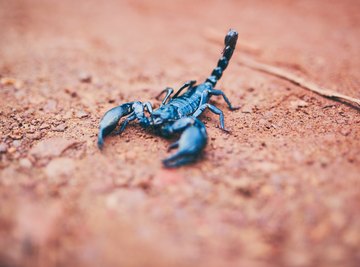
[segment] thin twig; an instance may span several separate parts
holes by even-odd
[[[274,66],[269,65],[255,61],[247,57],[242,56],[240,61],[238,63],[246,67],[266,73],[286,80],[296,85],[311,91],[325,97],[337,100],[343,101],[352,105],[356,105],[360,109],[360,99],[354,98],[331,90],[320,87],[314,83],[308,81],[289,72]]]
[[[258,62],[254,60],[247,56],[241,56],[241,60],[237,63],[243,66],[256,70],[284,79],[296,85],[325,97],[333,99],[338,101],[343,102],[359,110],[360,108],[360,99],[354,98],[328,89],[322,88],[315,84],[282,69],[266,64]],[[209,28],[205,30],[204,36],[206,39],[215,43],[222,43],[223,34],[213,28]],[[247,53],[254,54],[259,54],[259,48],[255,45],[242,41],[238,41],[239,50],[242,49]]]

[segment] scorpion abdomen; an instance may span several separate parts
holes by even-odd
[[[203,93],[205,92],[203,91],[211,90],[212,88],[211,84],[207,83],[203,83],[190,89],[182,95],[178,97],[172,99],[169,103],[177,107],[181,117],[192,115],[199,107],[201,103],[201,101],[208,102],[208,98],[207,96],[205,97],[207,98],[202,100],[202,95],[208,95]]]
[[[187,116],[192,114],[195,112],[199,105],[200,99],[199,97],[190,97],[180,96],[180,97],[173,99],[169,104],[173,105],[177,107],[179,112],[182,116]]]

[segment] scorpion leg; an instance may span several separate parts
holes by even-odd
[[[190,88],[194,86],[196,84],[196,80],[191,80],[186,82],[178,89],[178,90],[172,98],[174,98],[178,96],[182,91],[184,89],[188,87]]]
[[[136,115],[134,112],[132,113],[121,123],[120,128],[116,133],[117,134],[121,134],[125,129],[129,122],[130,122],[136,119]]]
[[[131,113],[122,123],[118,132],[115,133],[120,134],[125,130],[125,129],[129,122],[134,121],[132,120],[138,119],[141,125],[143,126],[142,123],[148,123],[148,121],[144,114],[144,110],[145,106],[147,110],[150,114],[153,112],[152,106],[150,102],[140,103],[142,102],[135,102],[133,105],[134,112]]]
[[[151,102],[146,102],[143,104],[144,108],[145,106],[147,110],[151,115],[153,111],[153,110]]]
[[[174,89],[170,87],[167,87],[159,93],[155,98],[158,100],[159,100],[160,96],[165,93],[166,93],[166,94],[160,106],[163,106],[169,98],[170,96],[174,91]]]
[[[176,97],[182,92],[182,90],[188,87],[192,88],[191,87],[197,82],[195,80],[191,80],[186,82],[181,86],[175,94],[175,95],[170,98],[171,94],[174,92],[173,88],[168,87],[161,91],[156,97],[156,99],[159,99],[162,94],[166,93],[166,94],[160,106],[162,106],[167,103],[166,102],[166,101]]]
[[[228,98],[222,90],[213,89],[209,91],[209,94],[212,95],[218,96],[222,96],[224,100],[227,104],[230,110],[236,110],[240,108],[241,107],[233,107],[231,103]]]
[[[215,106],[208,103],[205,103],[198,108],[193,115],[194,117],[198,117],[206,108],[209,108],[209,110],[218,115],[219,115],[220,125],[220,127],[223,131],[228,132],[230,131],[226,129],[224,123],[224,115],[222,111],[223,110],[221,110]]]
[[[206,129],[204,125],[201,121],[194,117],[186,117],[182,118],[170,125],[165,125],[162,130],[168,135],[178,132],[182,132],[181,136],[179,140],[170,145],[169,150],[179,147],[178,151],[173,154],[167,158],[163,160],[164,166],[169,168],[172,167],[176,167],[193,162],[195,161],[204,148],[207,142],[207,136]]]

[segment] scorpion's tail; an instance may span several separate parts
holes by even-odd
[[[234,30],[232,29],[231,28],[225,37],[225,47],[223,51],[222,56],[219,60],[217,64],[217,67],[212,71],[211,76],[207,78],[206,82],[208,82],[215,86],[217,82],[221,77],[223,72],[227,67],[230,60],[235,49],[236,44],[238,37],[238,33]]]

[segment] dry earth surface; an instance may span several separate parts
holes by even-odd
[[[360,118],[358,109],[317,95],[277,78],[240,66],[241,55],[284,69],[328,88],[360,99],[360,1],[222,1],[218,0],[200,1],[183,0],[175,1],[110,1],[0,0],[0,266],[256,266],[360,266]],[[135,124],[130,125],[123,135],[108,137],[103,153],[96,148],[96,140],[99,120],[106,110],[121,103],[133,100],[150,101],[159,106],[153,97],[166,86],[178,87],[189,79],[204,80],[215,65],[222,48],[224,35],[230,27],[238,29],[239,39],[237,50],[223,78],[218,84],[241,110],[230,112],[221,98],[213,98],[213,102],[225,112],[226,125],[231,135],[218,130],[218,117],[206,111],[201,117],[208,129],[209,141],[201,160],[196,164],[172,170],[165,170],[161,164],[170,142],[143,130]]]

